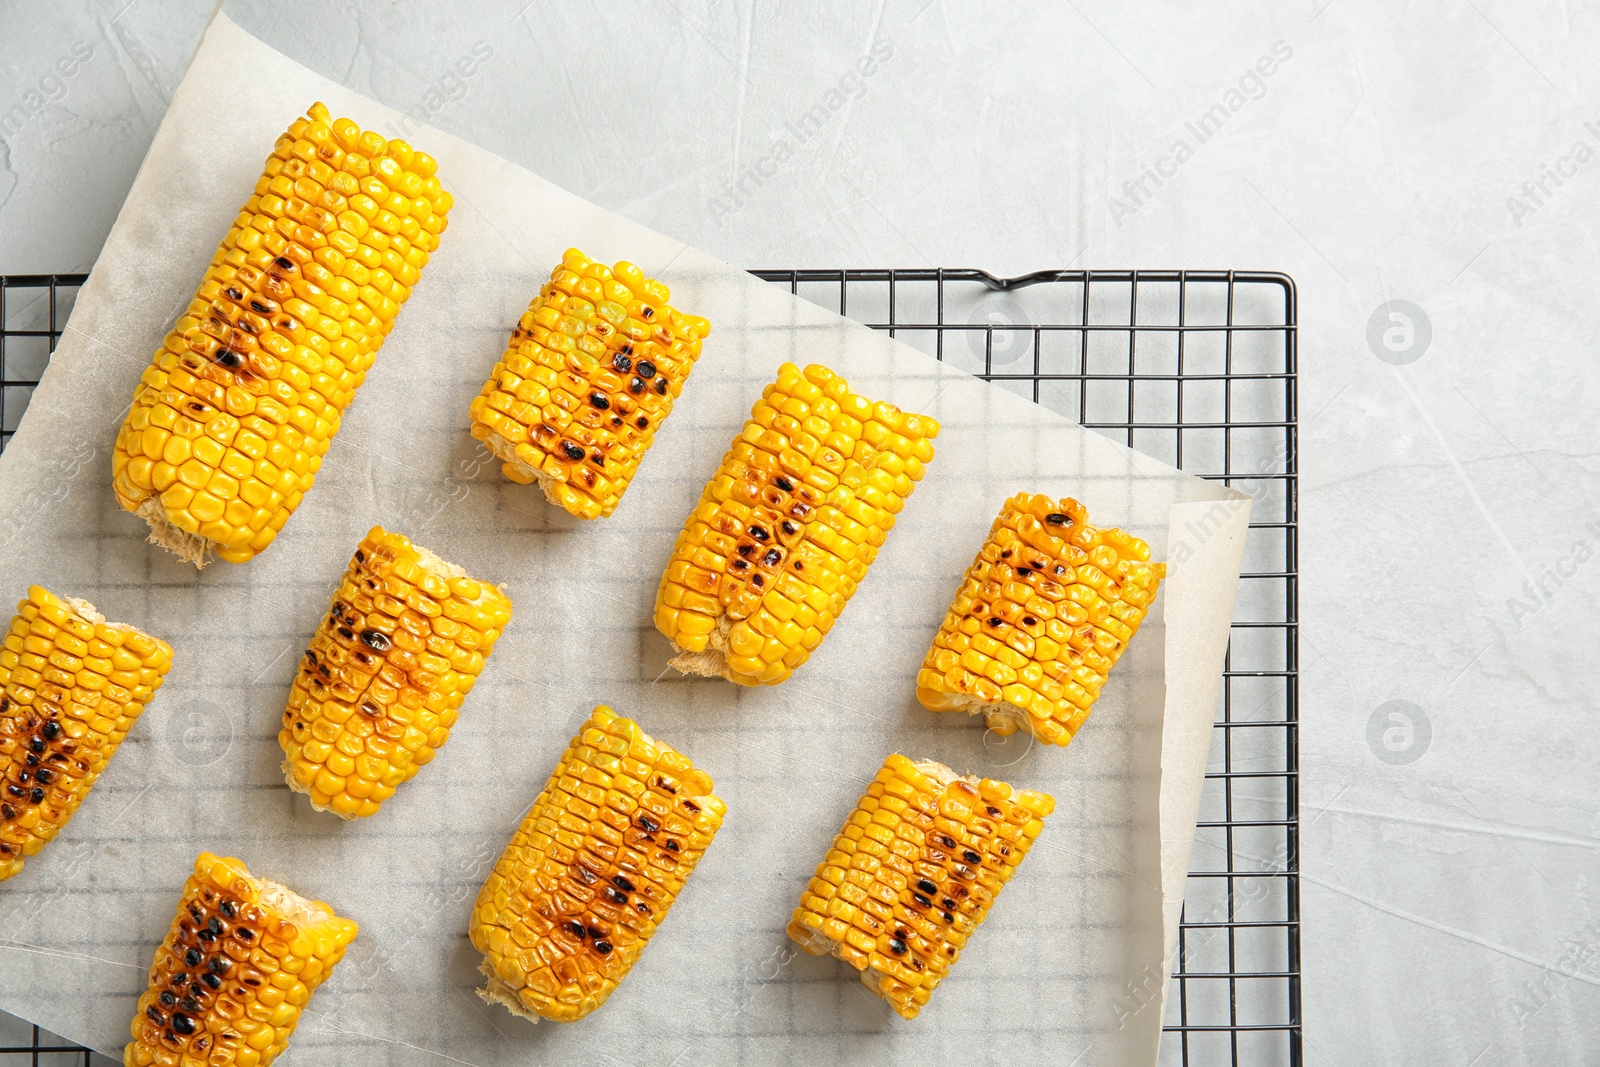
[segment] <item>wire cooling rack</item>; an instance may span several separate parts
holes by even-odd
[[[759,270],[751,273],[1059,412],[1091,429],[1197,475],[1239,488],[1253,499],[1252,521],[1185,902],[1177,964],[1166,1006],[1161,1061],[1164,1065],[1302,1065],[1299,933],[1297,301],[1293,280],[1277,273],[1208,271],[1045,271],[1005,280],[975,269]],[[11,436],[70,312],[82,275],[0,277],[0,451]],[[25,1064],[88,1067],[109,1062],[10,1017],[0,1016],[0,1067]],[[1131,981],[1115,1010],[1123,1019],[1159,1009],[1162,981],[1154,975]],[[1182,535],[1203,542],[1213,531],[1202,522]]]
[[[1045,271],[1005,280],[977,270],[910,270],[760,270],[754,274],[872,327],[1188,472],[1239,488],[1254,499],[1251,526],[1180,933],[1180,949],[1164,1025],[1162,1064],[1301,1065],[1297,737],[1297,303],[1293,280],[1277,273],[1202,271]],[[1160,979],[1131,980],[1118,1015],[1158,1010]],[[1201,542],[1213,532],[1203,525],[1182,533]]]

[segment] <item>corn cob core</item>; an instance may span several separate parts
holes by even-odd
[[[598,706],[571,745],[482,888],[475,905],[470,937],[485,959],[480,969],[489,981],[479,996],[530,1020],[575,1021],[600,1006],[628,973],[720,827],[726,810],[709,777],[671,747],[651,739],[636,723]]]
[[[279,737],[285,756],[284,770],[290,788],[308,795],[313,806],[348,819],[370,815],[445,744],[461,706],[511,615],[510,599],[494,585],[472,579],[462,570],[399,535],[375,526],[357,548],[294,680]]]
[[[1150,563],[1147,543],[1120,530],[1091,526],[1085,506],[1074,500],[1019,493],[1006,502],[984,545],[969,569],[917,675],[917,698],[928,710],[983,713],[990,728],[1006,736],[1021,728],[1048,744],[1067,745],[1086,718],[1113,666],[1141,624],[1165,574],[1165,563]]]
[[[184,889],[172,927],[154,955],[147,991],[140,997],[124,1056],[124,1067],[267,1067],[283,1052],[312,993],[328,976],[357,934],[357,923],[337,916],[327,904],[302,898],[280,884],[252,877],[241,861],[202,852]]]
[[[811,955],[831,954],[857,969],[866,988],[885,998],[899,1015],[910,1020],[919,1013],[1037,837],[1054,806],[1053,797],[1036,791],[1014,791],[1007,783],[958,775],[945,765],[894,754],[887,759],[812,878],[788,927],[788,935]]]
[[[671,664],[683,672],[722,677],[743,685],[770,685],[785,681],[819,644],[863,578],[934,451],[938,422],[852,393],[844,379],[819,364],[804,369],[785,362],[775,383],[767,386],[680,535],[656,596],[655,624],[680,653]]]
[[[522,485],[537,480],[549,501],[586,520],[613,513],[659,427],[680,394],[711,326],[707,320],[681,313],[669,305],[670,289],[626,261],[608,268],[569,248],[514,329],[507,348],[470,410],[473,432],[503,464],[503,474]]]
[[[120,506],[147,519],[153,541],[201,567],[213,552],[229,562],[245,562],[269,545],[309,488],[341,419],[442,233],[451,198],[434,176],[436,161],[400,140],[387,140],[316,103],[279,138],[261,178],[216,253],[196,295],[147,368],[115,444],[112,481]]]
[[[87,600],[60,597],[34,585],[20,604],[0,647],[0,882],[21,871],[25,858],[39,853],[72,817],[170,669],[173,650],[166,643],[132,627],[107,621]]]

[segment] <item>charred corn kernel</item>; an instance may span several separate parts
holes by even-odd
[[[510,600],[497,586],[468,578],[464,571],[397,534],[375,525],[356,550],[324,618],[304,656],[290,692],[279,739],[285,754],[284,771],[290,788],[308,795],[313,806],[348,819],[369,816],[445,744],[462,704],[512,613]]]
[[[787,929],[789,936],[811,955],[833,955],[854,967],[869,990],[883,997],[903,1018],[915,1018],[984,918],[995,897],[1027,853],[1054,807],[1053,797],[1036,791],[1014,791],[1007,783],[958,775],[948,767],[895,754],[886,760],[809,883]]]
[[[859,584],[932,455],[938,422],[850,392],[846,381],[825,367],[782,364],[777,382],[768,386],[684,526],[656,595],[656,627],[680,652],[671,665],[686,673],[721,676],[742,685],[769,685],[784,681],[820,643]]]
[[[489,981],[478,995],[530,1020],[576,1021],[599,1007],[631,969],[720,827],[726,810],[709,776],[672,748],[649,737],[637,724],[602,706],[596,708],[570,746],[482,888],[474,907],[470,932],[472,943],[485,957],[480,969]]]
[[[620,261],[613,269],[592,261],[576,248],[569,249],[514,328],[506,351],[471,406],[472,433],[502,462],[505,476],[523,485],[537,480],[549,500],[581,519],[611,515],[687,380],[711,327],[708,321],[674,310],[667,285],[645,277],[636,265]]]
[[[31,586],[0,644],[0,882],[20,872],[26,858],[38,854],[72,817],[172,666],[172,650],[166,643],[127,625],[108,622],[89,602],[58,597],[39,586]]]
[[[324,982],[357,934],[357,923],[337,916],[327,904],[302,898],[284,886],[251,876],[241,860],[201,853],[183,891],[172,927],[154,955],[147,991],[140,998],[124,1055],[124,1066],[267,1067],[283,1052],[312,993]]]
[[[1085,506],[1070,497],[1057,501],[1042,495],[1018,494],[1006,502],[979,554],[970,567],[917,675],[917,698],[928,710],[984,713],[988,727],[1005,736],[1021,728],[1048,744],[1067,745],[1085,720],[1111,669],[1144,619],[1165,574],[1165,563],[1150,563],[1147,543],[1120,530],[1091,526]]]
[[[153,541],[201,567],[213,553],[228,562],[245,562],[270,544],[312,483],[342,417],[443,231],[452,200],[435,178],[436,161],[399,140],[386,140],[316,103],[279,138],[254,190],[212,259],[194,299],[178,319],[142,379],[113,449],[113,487],[121,507],[147,520]],[[395,224],[375,229],[368,222],[381,202]]]

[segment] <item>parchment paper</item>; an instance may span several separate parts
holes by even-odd
[[[1186,476],[681,244],[600,210],[505,161],[429,128],[412,133],[458,199],[446,235],[335,440],[313,489],[276,543],[252,564],[195,571],[145,543],[143,522],[118,510],[109,488],[110,445],[137,380],[252,185],[276,136],[315,99],[379,131],[396,131],[398,114],[299,67],[218,15],[174,100],[19,431],[0,462],[0,597],[13,602],[35,581],[165,637],[177,650],[173,673],[68,829],[0,891],[0,1007],[114,1054],[196,852],[227,853],[360,921],[361,937],[308,1011],[283,1064],[796,1064],[975,1060],[1119,1065],[1155,1061],[1163,986],[1181,899],[1248,513],[1244,496]],[[783,686],[757,691],[662,672],[669,649],[650,624],[654,588],[676,532],[759,391],[783,360],[828,363],[862,392],[939,418],[938,454],[854,601],[811,661]],[[472,896],[575,728],[598,701],[631,715],[707,769],[731,809],[724,829],[634,972],[600,1012],[573,1026],[530,1025],[474,998],[476,957],[463,935]],[[517,612],[442,754],[373,818],[353,825],[313,811],[282,784],[276,730],[296,663],[358,538],[378,521],[509,589]],[[1002,499],[1021,488],[1085,499],[1096,521],[1130,528],[1173,564],[1158,601],[1077,740],[1065,751],[987,735],[979,720],[924,712],[913,700],[914,670]],[[675,304],[714,322],[704,356],[615,516],[585,525],[546,505],[535,488],[509,484],[467,433],[466,410],[534,289],[570,244],[608,262],[627,257],[672,286]],[[782,931],[808,875],[885,755],[894,749],[1053,793],[1059,803],[1038,844],[921,1018],[899,1021],[839,962],[800,955]]]

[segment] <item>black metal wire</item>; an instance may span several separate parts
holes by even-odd
[[[64,329],[66,317],[65,299],[86,281],[86,275],[0,275],[0,453],[10,439],[34,386],[38,385],[38,376],[14,368],[16,343],[27,338],[46,338],[47,351],[52,353]],[[67,1043],[33,1024],[29,1043],[17,1045],[0,1043],[0,1067],[54,1065],[92,1067],[91,1050]],[[7,360],[8,343],[13,350],[11,367]],[[47,302],[41,309],[33,306],[39,301]]]
[[[1220,869],[1191,869],[1189,901],[1220,882],[1227,888],[1224,914],[1191,921],[1187,905],[1180,926],[1174,1000],[1163,1028],[1182,1063],[1279,1064],[1302,1067],[1298,767],[1298,567],[1297,300],[1293,279],[1278,273],[1215,271],[1041,271],[1009,279],[966,269],[754,270],[756,275],[849,316],[854,293],[857,320],[897,337],[932,335],[932,355],[945,360],[951,340],[982,334],[982,378],[1006,385],[1030,385],[1034,401],[1050,403],[1042,387],[1077,385],[1075,417],[1085,426],[1150,451],[1149,434],[1173,435],[1172,461],[1184,468],[1186,432],[1221,432],[1223,470],[1197,473],[1214,480],[1274,482],[1283,487],[1282,518],[1251,521],[1257,536],[1282,535],[1283,551],[1275,566],[1242,574],[1242,583],[1280,582],[1282,615],[1278,621],[1240,620],[1233,624],[1237,635],[1281,632],[1277,667],[1235,669],[1231,647],[1225,667],[1221,720],[1215,724],[1223,769],[1207,773],[1207,789],[1220,791],[1223,819],[1201,819],[1196,830],[1224,834],[1225,861]],[[83,283],[84,275],[0,276],[0,451],[38,379],[13,376],[6,363],[7,340],[45,336],[52,351],[64,328],[63,297]],[[947,321],[955,289],[1070,294],[1077,322],[1044,315],[1001,322]],[[1281,382],[1281,418],[1234,419],[1234,385]],[[80,1053],[82,1067],[90,1067],[90,1053],[33,1027],[30,1046],[0,1046],[0,1067],[40,1062],[40,1055]],[[1240,1021],[1241,982],[1271,984],[1286,1008],[1282,1022]],[[1282,819],[1236,817],[1235,783],[1281,788]],[[1236,719],[1235,686],[1245,679],[1282,681],[1282,693],[1269,700],[1273,714]],[[1282,744],[1268,753],[1282,763],[1271,769],[1235,769],[1235,734],[1259,734]],[[1279,887],[1282,917],[1240,918],[1241,884]],[[1175,322],[1141,322],[1141,287],[1176,287]],[[1235,370],[1235,341],[1249,336],[1271,339],[1276,362],[1266,369]],[[1208,383],[1222,383],[1222,419],[1184,419],[1186,395]],[[1031,370],[995,368],[996,335],[1026,337],[1033,353]],[[1139,369],[1139,360],[1157,334],[1176,336],[1175,372]],[[1267,323],[1235,321],[1241,294],[1274,294],[1278,313]],[[1125,371],[1090,370],[1090,338],[1103,347],[1119,336],[1126,346]],[[1227,936],[1226,968],[1190,966],[1190,952],[1219,931]],[[1241,947],[1257,946],[1261,938],[1275,938],[1285,963],[1280,967],[1248,967],[1240,963]],[[1094,293],[1127,286],[1126,321],[1098,321]],[[1155,418],[1139,400],[1139,386],[1170,385],[1176,406],[1170,418]],[[1194,322],[1195,294],[1219,287],[1224,291],[1225,315],[1222,322]],[[1220,334],[1225,354],[1221,371],[1196,369],[1195,338]],[[1275,834],[1281,859],[1263,861],[1239,848],[1239,834]],[[1046,370],[1042,357],[1047,344],[1078,350],[1077,369]],[[46,297],[50,301],[44,325],[12,329],[13,314]],[[902,313],[920,287],[932,286],[932,316]],[[1279,433],[1278,470],[1262,465],[1261,433]],[[1126,402],[1097,400],[1095,386],[1126,384]],[[1226,1011],[1219,1014],[1213,998],[1190,990],[1225,983]],[[859,313],[871,292],[884,297],[885,319]]]
[[[63,1057],[73,1056],[70,1063],[85,1067],[92,1067],[91,1060],[92,1052],[80,1046],[65,1044],[36,1025],[31,1025],[31,1041],[24,1045],[0,1045],[0,1065],[21,1067],[25,1063],[38,1067],[45,1063],[67,1067],[69,1061]],[[46,1061],[40,1058],[47,1055],[52,1057]]]
[[[1263,516],[1250,524],[1255,536],[1281,536],[1283,551],[1275,566],[1243,573],[1241,583],[1280,582],[1281,619],[1235,621],[1235,635],[1281,634],[1278,660],[1273,669],[1235,669],[1231,648],[1225,667],[1221,719],[1215,725],[1223,769],[1207,773],[1207,788],[1220,796],[1223,819],[1200,819],[1197,831],[1222,833],[1226,857],[1221,869],[1192,869],[1188,900],[1207,899],[1217,882],[1227,887],[1223,914],[1191,921],[1187,905],[1180,926],[1174,1002],[1168,1006],[1162,1062],[1302,1065],[1299,881],[1298,728],[1297,295],[1292,278],[1275,272],[1050,270],[1005,279],[977,269],[757,270],[753,274],[898,338],[933,336],[923,349],[945,361],[956,338],[982,334],[980,378],[1010,386],[1030,384],[1033,400],[1055,407],[1040,387],[1075,385],[1076,411],[1063,411],[1086,427],[1151,452],[1150,435],[1170,434],[1174,439],[1168,459],[1185,470],[1185,435],[1196,430],[1222,434],[1222,470],[1195,472],[1226,484],[1253,481],[1282,485],[1282,520]],[[948,317],[960,288],[1015,295],[1025,290],[1057,297],[1036,302],[1074,311],[994,323]],[[1283,819],[1248,818],[1235,815],[1235,783],[1279,788]],[[1233,388],[1240,383],[1279,383],[1282,389],[1273,418],[1238,417]],[[1285,1007],[1282,1022],[1241,1020],[1241,983],[1271,984]],[[1282,693],[1269,702],[1279,713],[1262,716],[1259,704],[1237,719],[1236,688],[1245,678],[1282,681]],[[1235,736],[1247,733],[1272,739],[1266,758],[1277,761],[1273,769],[1235,769]],[[1032,347],[1031,370],[995,367],[995,339],[1000,334],[1021,334]],[[1185,418],[1185,399],[1205,383],[1222,383],[1221,418]],[[1276,887],[1283,913],[1270,919],[1239,917],[1256,883]],[[1155,335],[1175,336],[1175,367],[1169,372],[1138,367]],[[1191,966],[1191,950],[1217,933],[1227,935],[1225,968]],[[1272,366],[1238,369],[1236,340],[1270,341]],[[1140,321],[1150,305],[1147,293],[1175,288],[1176,315],[1169,321]],[[1168,417],[1153,415],[1139,399],[1139,386],[1170,387],[1174,408]],[[1221,370],[1197,368],[1193,347],[1198,337],[1221,337]],[[1244,297],[1268,297],[1275,312],[1268,321],[1239,321],[1238,308]],[[1222,296],[1222,321],[1196,321],[1196,294],[1210,289]],[[1285,964],[1273,967],[1245,965],[1241,957],[1273,938]],[[1248,857],[1238,838],[1247,833],[1255,842],[1272,833],[1280,858]],[[1095,296],[1124,289],[1123,321],[1100,311]],[[1044,346],[1078,354],[1076,366],[1044,368]],[[934,314],[908,317],[901,313],[917,285],[935,288],[918,302]],[[1125,384],[1125,397],[1097,398],[1095,386]],[[1215,984],[1225,987],[1225,1010],[1200,987]],[[1282,456],[1272,456],[1263,435],[1275,435]],[[859,313],[864,304],[887,310],[884,318]],[[1106,350],[1115,338],[1126,346],[1122,358]],[[1091,370],[1091,337],[1100,348]]]

